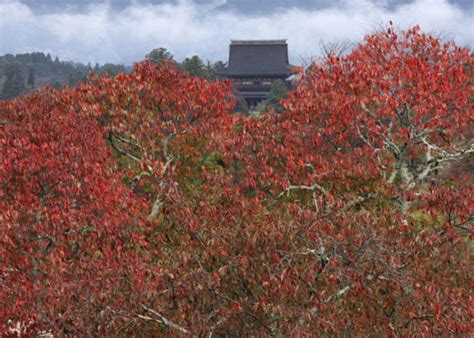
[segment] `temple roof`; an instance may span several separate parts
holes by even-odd
[[[288,59],[288,46],[286,40],[231,40],[229,52],[229,58],[228,67],[218,73],[225,76],[234,76],[238,77],[253,76],[288,76],[291,70]]]

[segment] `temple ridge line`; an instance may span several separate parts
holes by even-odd
[[[274,45],[287,44],[287,40],[285,39],[281,39],[277,40],[230,40],[231,44],[238,45],[238,44],[247,45]]]

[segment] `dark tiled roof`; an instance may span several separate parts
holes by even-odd
[[[291,70],[288,59],[288,48],[286,40],[232,40],[230,46],[228,67],[218,73],[225,76],[288,76]]]

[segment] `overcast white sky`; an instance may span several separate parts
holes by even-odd
[[[297,64],[303,59],[319,54],[319,41],[348,40],[356,42],[375,28],[392,20],[397,27],[406,28],[419,23],[424,30],[455,40],[458,44],[470,47],[474,45],[473,0],[267,0],[110,0],[106,1],[40,0],[0,0],[0,54],[37,51],[48,52],[62,60],[104,63],[108,62],[130,64],[143,59],[150,50],[163,46],[172,52],[177,60],[197,54],[204,59],[227,61],[229,39],[288,39],[291,63]]]

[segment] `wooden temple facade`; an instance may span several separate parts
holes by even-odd
[[[291,68],[288,57],[288,46],[286,40],[231,40],[229,51],[229,55],[228,66],[217,74],[221,78],[231,79],[240,95],[244,98],[249,106],[254,106],[263,100],[267,99],[268,95],[275,80],[281,80],[285,82],[291,73]]]

